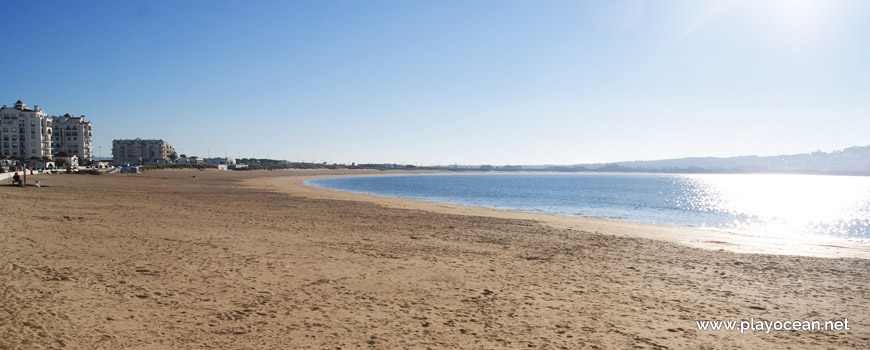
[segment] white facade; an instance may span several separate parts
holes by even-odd
[[[73,117],[69,114],[57,117],[52,117],[53,121],[52,125],[53,132],[51,142],[52,149],[54,153],[64,152],[77,155],[80,160],[87,161],[93,159],[93,155],[91,143],[92,133],[92,123],[85,120],[85,116],[77,117]]]
[[[36,106],[32,109],[28,108],[20,99],[11,109],[4,105],[0,110],[0,154],[7,157],[17,157],[26,159],[52,157],[51,141],[52,129],[52,118],[48,117],[43,110]]]
[[[214,165],[235,165],[236,163],[235,159],[231,157],[219,158],[206,158],[205,161],[207,164]]]
[[[64,152],[60,152],[55,155],[56,164],[62,163],[64,168],[68,167],[73,168],[77,168],[79,165],[79,159],[77,155]]]
[[[206,162],[205,160],[200,158],[196,156],[191,156],[193,157],[182,157],[175,160],[175,163],[180,164],[205,164]]]

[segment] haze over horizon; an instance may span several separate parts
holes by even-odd
[[[870,2],[845,0],[689,1],[655,2],[637,0],[620,2],[527,1],[437,2],[284,2],[280,1],[179,3],[167,1],[93,2],[2,2],[0,11],[7,16],[0,26],[9,50],[0,60],[7,82],[0,87],[0,104],[11,105],[17,100],[43,108],[50,115],[86,115],[94,124],[94,155],[111,156],[112,138],[162,138],[187,155],[251,157],[338,163],[487,164],[576,164],[695,157],[765,156],[835,150],[870,144],[870,69]]]

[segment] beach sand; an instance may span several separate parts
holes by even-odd
[[[455,206],[350,194],[301,186],[302,179],[322,176],[372,174],[380,172],[330,170],[245,172],[168,170],[140,174],[27,176],[48,187],[0,187],[2,232],[0,236],[0,349],[467,349],[864,348],[870,346],[870,261],[866,247],[845,245],[835,247],[806,242],[791,244],[725,233]],[[849,320],[849,331],[698,331],[695,320],[749,320]]]

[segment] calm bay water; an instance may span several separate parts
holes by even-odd
[[[455,204],[533,212],[600,218],[633,222],[716,229],[787,238],[834,238],[870,244],[870,177],[802,175],[735,174],[671,175],[620,174],[451,174],[447,175],[415,175],[332,178],[305,181],[307,185],[350,192]]]

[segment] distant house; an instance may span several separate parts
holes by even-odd
[[[140,168],[137,166],[124,166],[126,167],[122,167],[120,171],[122,173],[140,173]]]
[[[66,152],[59,152],[54,155],[55,162],[58,164],[65,164],[62,168],[77,168],[79,164],[79,160],[78,156],[74,154],[70,154]]]
[[[206,158],[205,161],[207,164],[214,165],[233,165],[237,164],[235,159],[231,157],[227,157],[223,158],[218,157],[216,158]]]
[[[32,163],[31,168],[42,169],[53,169],[57,168],[55,162],[51,161],[38,161],[34,163]]]
[[[178,158],[175,162],[175,163],[180,164],[205,164],[205,160],[198,158],[200,157],[194,156],[190,156],[192,157],[186,157]]]

